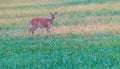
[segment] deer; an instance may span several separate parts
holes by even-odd
[[[52,18],[45,18],[41,17],[37,18],[32,18],[30,22],[30,28],[28,32],[28,34],[29,36],[31,32],[33,37],[34,34],[34,31],[38,28],[46,28],[47,34],[47,35],[51,35],[50,28],[51,30],[51,25],[52,25],[57,13],[57,12],[53,13],[50,13],[51,17]]]

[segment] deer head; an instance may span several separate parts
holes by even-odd
[[[50,13],[51,17],[51,21],[52,21],[55,19],[57,12],[53,13]],[[52,23],[53,23],[54,22],[52,22]]]

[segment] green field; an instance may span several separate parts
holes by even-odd
[[[0,69],[120,69],[120,0],[50,0],[17,0],[0,0]],[[47,36],[46,31],[45,29],[37,29],[35,33],[35,36],[32,37],[27,35],[29,28],[29,23],[32,18],[37,17],[50,17],[50,12],[58,12],[57,16],[52,26],[51,30],[52,34],[51,36]]]

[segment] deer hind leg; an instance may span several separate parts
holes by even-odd
[[[32,30],[32,35],[34,35],[34,31],[38,28],[35,26]]]
[[[34,34],[34,32],[37,28],[37,26],[32,26],[28,32],[28,34],[29,36],[31,32],[33,36]]]
[[[32,28],[30,28],[29,32],[28,30],[28,34],[29,36],[32,30]]]

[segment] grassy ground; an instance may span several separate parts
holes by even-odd
[[[91,0],[93,1],[87,0],[51,0],[53,1],[45,0],[33,0],[35,1],[29,0],[12,0],[8,1],[4,0],[0,0],[0,69],[54,69],[106,69],[119,69],[120,67],[120,35],[120,1],[118,0]],[[58,14],[53,24],[52,29],[52,34],[49,38],[46,34],[46,33],[45,29],[37,29],[34,37],[29,37],[26,35],[29,29],[29,21],[34,17],[50,17],[49,12],[56,12],[57,10]]]

